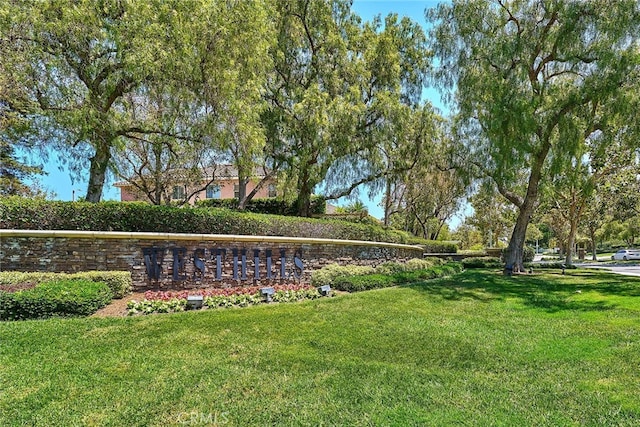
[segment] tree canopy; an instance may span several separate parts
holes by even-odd
[[[475,165],[481,175],[492,180],[501,194],[518,208],[518,214],[505,259],[507,265],[521,268],[526,229],[538,201],[540,184],[571,166],[570,162],[600,126],[592,112],[605,108],[614,108],[621,112],[631,111],[623,95],[632,87],[637,88],[639,4],[635,1],[620,1],[612,8],[608,2],[599,0],[575,1],[553,0],[510,1],[471,0],[442,4],[426,13],[432,24],[432,46],[441,66],[433,76],[442,87],[450,89],[458,114],[458,133],[468,155],[467,161]]]

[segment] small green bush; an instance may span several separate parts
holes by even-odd
[[[340,276],[334,277],[331,286],[335,289],[348,292],[355,292],[406,284],[457,274],[463,270],[462,263],[452,262],[447,264],[437,265],[424,269],[399,271],[389,274],[382,274],[376,271],[375,273],[360,275]]]
[[[311,278],[311,285],[316,286],[333,285],[335,279],[339,277],[359,276],[374,273],[374,268],[369,266],[356,266],[352,265],[348,266],[341,266],[337,264],[331,264],[313,272]]]
[[[337,277],[333,283],[332,287],[335,289],[347,292],[357,292],[386,287],[395,286],[397,283],[393,275],[377,274],[367,274],[369,275],[353,276],[345,276]]]
[[[425,241],[415,243],[423,246],[425,253],[456,253],[458,249],[458,245],[454,242],[442,241]],[[410,239],[408,243],[413,244],[413,239]]]
[[[122,298],[132,290],[132,282],[131,273],[124,271],[90,271],[92,272],[66,273],[40,272],[0,272],[0,289],[6,285],[15,285],[23,283],[41,283],[46,281],[67,280],[87,280],[97,282],[104,282],[112,291],[114,298]]]
[[[438,258],[432,257],[426,258],[414,258],[404,262],[389,261],[379,265],[375,268],[375,272],[381,274],[392,274],[401,272],[427,269],[436,265],[440,265],[444,263],[444,261]]]
[[[46,318],[54,316],[87,316],[105,306],[111,301],[113,294],[106,283],[75,279],[77,280],[61,280],[42,283],[34,288],[13,293],[4,292],[0,291],[0,320],[16,320]]]
[[[574,269],[578,268],[574,265],[567,265],[561,262],[551,262],[549,263],[527,263],[523,266],[526,268],[541,269],[563,269],[561,268],[570,269]]]
[[[499,257],[491,257],[487,256],[485,257],[471,257],[463,259],[461,263],[465,269],[479,268],[499,268],[504,266]]]

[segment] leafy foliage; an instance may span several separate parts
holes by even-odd
[[[11,293],[0,291],[0,320],[16,320],[46,318],[54,316],[87,316],[105,306],[111,301],[113,294],[105,283],[86,280],[72,279],[44,282],[31,289],[23,290]]]
[[[480,1],[443,3],[427,12],[432,24],[433,48],[442,65],[434,74],[440,86],[455,91],[450,98],[458,106],[457,132],[462,142],[463,166],[476,168],[479,176],[493,181],[501,194],[518,208],[517,218],[506,255],[507,264],[521,267],[527,226],[538,202],[541,185],[575,165],[575,159],[584,159],[589,151],[588,143],[601,133],[622,128],[615,123],[622,117],[633,127],[637,100],[638,67],[637,36],[640,23],[640,7],[634,0],[616,2],[616,8],[606,7],[599,0],[579,1]]]
[[[141,301],[131,300],[127,306],[129,315],[159,313],[164,313],[184,311],[188,309],[187,299],[188,295],[203,295],[203,306],[210,309],[221,308],[244,307],[260,304],[266,302],[260,293],[260,287],[252,287],[196,290],[172,292],[161,292],[149,291],[145,293],[145,299]],[[272,296],[272,301],[281,303],[320,298],[321,296],[316,288],[308,285],[273,285],[275,292]]]
[[[464,259],[461,261],[462,265],[465,269],[474,268],[499,268],[504,266],[499,257],[470,257]]]
[[[118,271],[97,271],[73,273],[29,272],[13,272],[5,271],[0,273],[0,290],[10,290],[24,284],[38,285],[43,282],[52,281],[70,281],[74,280],[100,282],[106,284],[113,294],[113,298],[122,298],[132,290],[132,280],[130,272]]]
[[[446,263],[448,264],[439,265],[424,269],[399,271],[391,274],[383,274],[379,273],[360,275],[344,276],[340,276],[334,279],[332,287],[339,290],[349,292],[357,292],[417,282],[456,274],[462,271],[462,264],[458,263]]]
[[[157,206],[136,202],[126,203],[116,202],[89,203],[48,201],[17,198],[0,198],[0,227],[8,229],[92,230],[103,231],[152,232],[215,234],[268,235],[302,237],[310,237],[406,243],[408,238],[406,233],[385,229],[379,226],[356,224],[334,220],[326,220],[235,212],[224,209],[202,208],[180,208],[164,206]]]
[[[412,244],[419,244],[424,247],[425,253],[456,253],[458,249],[456,242],[438,241],[420,241],[416,239],[411,239],[408,241]]]
[[[405,263],[391,262],[384,263],[374,268],[367,266],[341,266],[337,264],[332,264],[313,272],[311,282],[316,286],[329,285],[333,288],[344,291],[351,292],[374,289],[450,275],[462,271],[462,265],[458,263],[443,263],[441,259],[433,258],[426,259],[412,259]]]
[[[248,212],[267,214],[293,216],[297,216],[297,207],[295,202],[289,202],[282,200],[271,198],[265,199],[252,199],[245,204],[244,210]],[[197,207],[207,207],[218,208],[237,209],[239,203],[237,199],[206,199],[195,202]],[[311,200],[310,215],[320,215],[325,214],[326,208],[325,198],[321,196],[312,196]]]

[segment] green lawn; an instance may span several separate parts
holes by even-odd
[[[352,425],[537,425],[640,425],[640,280],[599,272],[578,270],[560,274],[506,277],[494,272],[468,271],[458,276],[407,287],[384,289],[301,303],[118,319],[64,319],[0,323],[0,425],[58,426],[91,425]]]

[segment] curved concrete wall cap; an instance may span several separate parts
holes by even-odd
[[[383,242],[332,239],[322,238],[311,238],[276,236],[230,235],[210,234],[193,234],[171,233],[137,232],[78,231],[68,230],[29,230],[5,229],[0,231],[0,239],[5,237],[46,238],[111,239],[169,240],[202,241],[238,242],[273,243],[318,244],[354,246],[366,246],[394,248],[416,250],[421,246]]]

